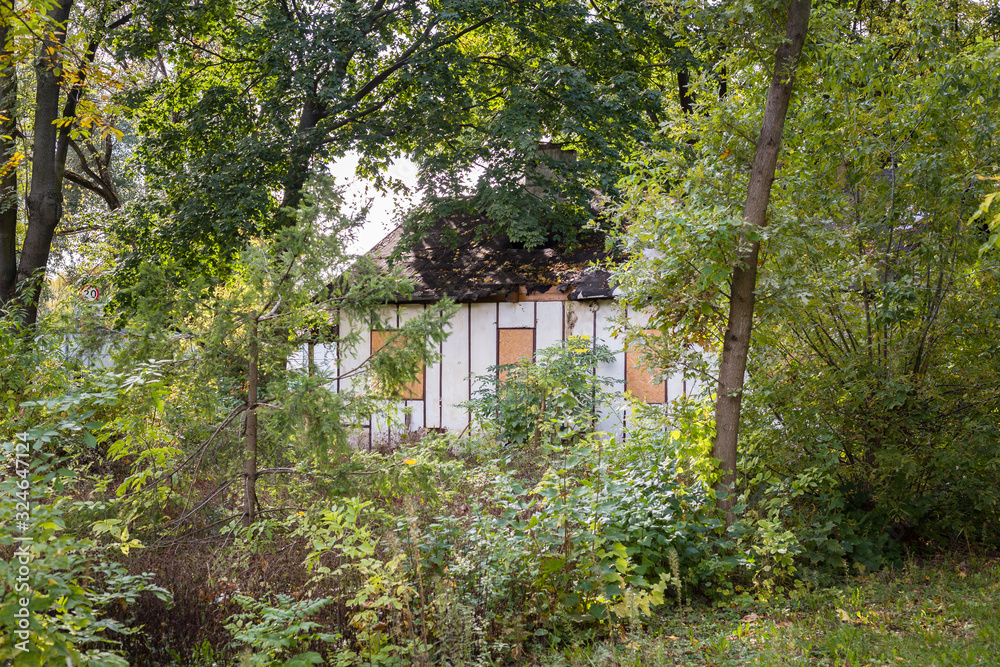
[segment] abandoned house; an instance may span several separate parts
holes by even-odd
[[[595,265],[606,256],[603,236],[594,233],[573,250],[541,247],[527,249],[500,235],[475,241],[477,218],[466,217],[443,220],[411,248],[398,247],[405,239],[402,227],[395,229],[370,251],[370,256],[382,269],[397,250],[402,271],[414,284],[413,294],[385,308],[383,327],[372,327],[371,323],[341,321],[341,336],[358,330],[363,341],[353,351],[338,350],[336,345],[316,345],[312,362],[339,376],[349,375],[381,347],[390,331],[448,296],[461,306],[450,322],[450,334],[440,347],[440,362],[424,368],[417,380],[398,396],[397,415],[374,417],[371,423],[360,425],[355,445],[366,448],[425,429],[464,430],[469,424],[470,412],[461,405],[472,396],[476,376],[486,375],[491,367],[533,358],[536,351],[580,334],[609,347],[615,354],[614,362],[597,367],[598,375],[615,379],[611,391],[628,393],[651,404],[664,404],[692,387],[682,376],[655,383],[653,374],[638,365],[639,353],[627,349],[612,335],[612,320],[617,308],[608,273]],[[628,418],[627,409],[609,406],[601,413],[600,431],[620,434]],[[642,313],[629,313],[630,321],[642,327]],[[346,378],[335,383],[334,389],[340,391],[343,383],[361,381]]]

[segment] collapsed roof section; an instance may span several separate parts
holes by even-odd
[[[388,270],[390,263],[401,268],[403,275],[414,282],[414,293],[404,301],[419,303],[435,302],[446,296],[460,302],[538,300],[583,300],[612,298],[614,289],[609,285],[609,272],[598,266],[609,258],[604,235],[596,232],[581,236],[581,244],[572,248],[540,247],[529,249],[512,242],[503,234],[476,240],[476,229],[487,224],[487,219],[476,216],[455,216],[440,221],[410,248],[400,247],[406,238],[403,226],[397,227],[370,251],[369,256],[379,269]]]

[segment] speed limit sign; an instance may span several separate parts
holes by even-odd
[[[95,286],[91,284],[88,284],[81,289],[80,294],[84,301],[91,302],[97,301],[100,295],[99,289]]]

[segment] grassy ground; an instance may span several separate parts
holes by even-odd
[[[914,564],[852,580],[841,589],[818,590],[796,604],[746,610],[687,609],[665,614],[649,627],[624,633],[605,643],[572,646],[533,655],[526,663],[547,666],[655,667],[681,665],[729,666],[744,665],[819,665],[840,667],[1000,665],[1000,559],[993,557]]]

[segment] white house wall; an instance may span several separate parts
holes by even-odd
[[[449,322],[450,333],[442,344],[441,395],[441,427],[449,430],[462,431],[469,423],[469,411],[460,405],[470,399],[470,304],[463,304]]]
[[[498,326],[502,328],[534,328],[536,325],[535,310],[536,302],[524,302],[518,303],[502,302],[495,304],[498,310]]]
[[[565,301],[564,340],[572,336],[586,336],[592,339],[596,334],[594,310],[591,308],[592,302],[574,301]]]
[[[370,328],[367,323],[363,323],[344,313],[340,320],[340,337],[343,341],[357,332],[360,338],[356,345],[351,346],[341,343],[339,346],[340,390],[361,390],[360,384],[363,380],[358,371],[368,358],[370,347]]]
[[[534,321],[532,325],[535,329],[535,349],[544,349],[560,342],[565,338],[562,323],[564,306],[566,302],[560,301],[549,301],[547,302],[535,302]]]
[[[613,301],[608,300],[592,301],[594,317],[595,343],[606,346],[614,352],[614,360],[598,363],[596,367],[597,377],[611,378],[611,382],[606,387],[607,391],[619,396],[626,390],[625,381],[626,373],[624,348],[614,335],[614,319],[618,311]],[[612,405],[605,405],[600,408],[598,430],[621,437],[625,418],[624,408]]]
[[[650,316],[648,312],[631,308],[627,308],[626,310],[628,322],[630,326],[638,328],[645,328],[649,325]]]
[[[400,401],[394,408],[375,416],[370,424],[359,424],[351,439],[355,446],[367,448],[425,429],[445,429],[458,433],[469,425],[469,411],[462,406],[474,390],[473,377],[485,375],[498,363],[499,329],[533,329],[534,351],[556,344],[573,336],[585,336],[610,348],[615,353],[613,361],[598,365],[597,375],[613,379],[609,391],[619,394],[627,390],[626,356],[621,339],[614,336],[614,319],[619,308],[612,299],[585,301],[534,301],[462,304],[448,323],[449,335],[439,347],[441,360],[424,368],[423,398]],[[371,353],[371,326],[343,317],[340,331],[346,336],[356,331],[363,337],[355,350],[347,350],[332,344],[314,346],[314,362],[332,378],[339,372],[349,374],[364,364]],[[422,314],[434,305],[404,304],[388,307],[381,313],[386,327],[395,328]],[[628,416],[624,405],[606,406],[601,410],[599,428],[604,432],[621,435]],[[694,388],[693,382],[678,376],[666,380],[666,399],[668,403]],[[645,326],[649,318],[640,312],[629,312],[629,320],[634,325]],[[352,378],[330,383],[333,390],[355,386],[361,379]]]
[[[403,401],[403,409],[400,416],[401,425],[405,432],[416,432],[425,428],[425,410],[427,391],[426,374],[425,372],[424,389],[424,396],[420,399],[411,399]],[[403,326],[413,319],[423,315],[427,307],[421,304],[403,304],[398,306],[398,326]]]
[[[442,400],[443,365],[440,359],[425,368],[425,386],[424,419],[425,427],[429,429],[436,429],[441,427],[443,407]],[[437,351],[440,356],[443,349],[443,344],[439,342]]]
[[[468,306],[470,310],[470,341],[475,342],[470,347],[470,371],[473,378],[487,375],[489,368],[497,365],[498,359],[498,350],[496,342],[498,334],[499,309],[500,303],[473,303]],[[478,387],[474,381],[471,389],[474,394]]]

